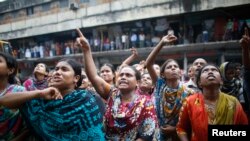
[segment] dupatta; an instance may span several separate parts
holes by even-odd
[[[35,99],[28,102],[22,108],[22,112],[26,119],[28,124],[35,132],[39,136],[44,140],[57,141],[59,140],[66,141],[74,139],[79,140],[87,140],[104,141],[104,135],[102,121],[102,115],[100,111],[99,107],[93,95],[88,92],[90,91],[84,90],[76,90],[64,96],[64,99],[60,100],[51,100],[49,101],[41,99]]]

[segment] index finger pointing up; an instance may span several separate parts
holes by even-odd
[[[84,37],[82,33],[79,28],[75,29],[77,30],[78,34],[80,37]]]
[[[249,28],[245,27],[245,36],[249,37],[248,29]]]

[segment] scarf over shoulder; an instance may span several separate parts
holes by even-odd
[[[207,141],[208,137],[208,114],[205,108],[204,98],[202,94],[195,94],[193,95],[188,97],[187,99],[182,106],[179,118],[179,121],[176,129],[178,134],[188,134],[190,130],[192,132],[191,140],[194,141],[201,141],[199,140]],[[240,103],[239,102],[235,97],[225,94],[221,92],[219,95],[219,97],[215,111],[215,118],[213,124],[216,125],[231,125],[236,124],[234,125],[243,124],[248,124],[248,121],[246,115],[243,110]]]
[[[17,109],[10,109],[6,107],[0,105],[0,140],[2,139],[7,140],[11,140],[18,136],[18,135],[22,133],[26,127],[23,119],[19,110]],[[25,88],[21,86],[15,85],[9,85],[0,95],[0,97],[7,95],[11,93],[17,92],[21,92],[25,91]]]
[[[32,76],[32,77],[26,80],[23,84],[23,85],[26,89],[27,91],[38,90],[36,89],[40,90],[44,89],[48,87],[48,84],[47,77],[44,79],[40,81],[39,81],[34,77],[36,76]]]
[[[68,141],[73,139],[77,140],[100,141],[104,141],[104,135],[102,121],[102,115],[94,97],[88,91],[84,90],[76,90],[64,96],[64,99],[60,100],[53,100],[49,101],[41,99],[37,99],[27,102],[25,106],[23,106],[22,111],[28,123],[38,136],[40,136],[43,140],[54,141]]]

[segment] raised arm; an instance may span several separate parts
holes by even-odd
[[[33,99],[40,98],[46,99],[48,100],[61,99],[63,98],[59,91],[55,88],[51,87],[47,88],[42,90],[28,91],[21,92],[11,93],[6,94],[0,98],[0,105],[3,106],[10,108],[20,108],[24,103]]]
[[[107,99],[109,94],[109,91],[111,87],[110,84],[109,84],[97,74],[97,71],[93,58],[90,46],[87,40],[83,35],[81,31],[78,29],[76,29],[78,33],[79,37],[77,38],[77,42],[81,47],[83,51],[83,55],[85,67],[86,74],[88,77],[88,78],[94,87],[97,92],[98,93],[105,99]]]
[[[249,75],[250,69],[250,52],[249,54],[250,46],[250,39],[249,35],[248,30],[249,29],[245,28],[245,33],[240,41],[241,46],[242,50],[242,62],[244,67],[243,76],[243,95],[245,99],[245,104],[248,110],[250,107],[249,108],[250,104],[249,106],[250,97],[250,90],[249,86],[250,82],[250,73]]]
[[[155,60],[158,54],[164,45],[167,44],[172,43],[177,40],[177,37],[173,36],[175,35],[169,34],[165,36],[161,39],[161,40],[149,55],[146,60],[145,64],[150,75],[152,79],[152,83],[153,81],[154,85],[157,80],[157,76],[158,77],[156,72],[155,71],[153,67]]]
[[[242,62],[244,66],[247,70],[250,70],[250,52],[249,54],[250,46],[250,40],[249,33],[247,28],[245,28],[245,33],[240,41],[240,42],[242,49]]]
[[[133,59],[136,59],[138,57],[138,53],[136,48],[132,47],[134,48],[131,48],[130,50],[132,53],[129,57],[124,60],[120,66],[121,67],[128,65],[130,65],[131,62],[135,60]]]

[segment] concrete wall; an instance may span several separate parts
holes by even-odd
[[[74,11],[68,9],[64,11],[48,15],[37,17],[30,18],[28,17],[23,20],[5,24],[0,25],[0,39],[13,39],[32,36],[75,29],[76,27],[83,28],[97,26],[114,23],[137,20],[156,17],[174,15],[189,12],[208,10],[213,8],[234,6],[238,5],[249,4],[250,0],[184,0],[121,0],[112,2],[84,8],[79,8],[78,10]]]

